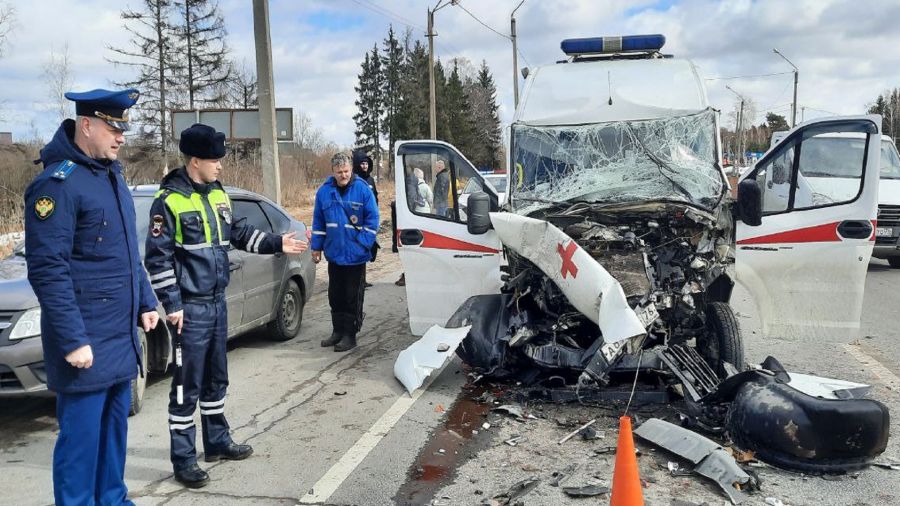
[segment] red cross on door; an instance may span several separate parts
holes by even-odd
[[[578,269],[574,262],[571,260],[577,248],[575,241],[570,241],[564,248],[561,242],[557,245],[557,250],[562,259],[561,276],[565,279],[569,273],[572,275],[573,279],[577,277]]]

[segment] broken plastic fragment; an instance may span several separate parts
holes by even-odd
[[[435,369],[439,369],[451,358],[453,353],[470,330],[471,326],[449,329],[434,325],[417,341],[399,353],[394,365],[394,374],[411,395]],[[446,346],[445,351],[439,351],[440,344]]]

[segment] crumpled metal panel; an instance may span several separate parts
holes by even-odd
[[[569,236],[547,221],[530,218],[510,213],[491,213],[490,217],[494,228],[503,244],[532,262],[557,285],[572,305],[589,319],[600,327],[605,343],[611,343],[646,334],[645,327],[628,303],[620,284],[606,269],[597,262]]]
[[[686,459],[695,464],[694,472],[716,481],[727,495],[733,504],[740,504],[747,496],[735,487],[735,483],[743,485],[750,481],[750,476],[739,467],[734,458],[715,442],[701,435],[663,420],[654,418],[647,421],[633,431],[636,435]]]

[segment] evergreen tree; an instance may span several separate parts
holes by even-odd
[[[468,155],[477,167],[497,168],[501,166],[500,158],[501,152],[500,134],[499,107],[496,101],[496,88],[493,78],[485,61],[483,61],[475,80],[468,83],[466,87],[468,99],[470,103],[475,135],[473,151]]]
[[[772,132],[785,130],[789,130],[790,128],[786,120],[785,116],[770,112],[766,113],[766,122],[765,126]]]
[[[388,141],[388,152],[392,155],[394,150],[394,143],[399,132],[402,128],[401,124],[403,120],[400,115],[400,111],[402,100],[402,92],[401,88],[404,60],[404,51],[394,33],[392,25],[390,26],[387,38],[383,41],[384,47],[384,54],[381,61],[382,69],[382,78],[380,83],[382,88],[382,95],[384,99],[384,114],[381,131]],[[389,168],[392,167],[392,158],[389,154]]]
[[[358,97],[355,103],[359,111],[353,118],[356,124],[356,140],[355,147],[372,155],[376,169],[380,163],[380,127],[382,123],[383,109],[383,100],[380,82],[381,72],[381,60],[376,43],[371,53],[367,52],[361,67],[361,72],[358,76],[360,82],[355,88]]]
[[[140,103],[133,122],[139,125],[142,141],[159,147],[163,164],[163,172],[168,171],[168,139],[170,134],[167,122],[169,109],[184,107],[172,90],[179,84],[176,79],[182,68],[178,55],[176,28],[169,22],[172,16],[173,4],[171,0],[143,0],[142,10],[125,9],[120,15],[125,21],[125,28],[131,35],[129,48],[106,47],[116,55],[109,61],[117,66],[123,65],[135,68],[139,74],[132,80],[114,83],[120,87],[135,87],[141,91]]]
[[[229,80],[232,72],[226,41],[227,32],[217,2],[208,0],[182,0],[177,6],[180,13],[181,23],[178,30],[185,57],[184,76],[184,85],[189,109],[202,108],[202,105],[224,105],[227,99],[226,84]]]
[[[435,100],[435,127],[437,139],[453,143],[453,139],[452,130],[450,124],[451,120],[450,115],[451,115],[449,97],[447,91],[447,79],[440,59],[436,59],[434,66]],[[429,103],[430,105],[430,93],[427,78],[425,92],[427,98],[426,107],[424,112],[426,125],[428,125],[430,118]],[[426,138],[430,133],[430,127],[426,127]]]
[[[443,95],[444,100],[443,104],[447,125],[445,141],[452,143],[461,153],[471,153],[475,148],[475,131],[471,112],[472,108],[465,92],[459,71],[458,64],[454,63],[450,76],[447,80]]]
[[[896,88],[892,90],[887,90],[878,96],[874,104],[869,107],[868,113],[873,114],[880,114],[883,119],[882,131],[894,139],[895,143],[900,139],[900,88]]]
[[[401,82],[401,97],[397,122],[398,130],[395,139],[424,139],[429,137],[429,99],[428,57],[425,47],[418,39],[410,46],[411,33],[407,32],[403,74]]]

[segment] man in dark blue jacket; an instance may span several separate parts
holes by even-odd
[[[198,488],[208,484],[208,474],[198,466],[196,455],[194,413],[199,400],[205,460],[211,462],[221,459],[240,460],[253,454],[250,445],[233,443],[225,415],[225,397],[228,380],[226,353],[227,329],[227,312],[225,292],[230,280],[229,246],[260,254],[288,253],[296,254],[306,250],[306,242],[294,239],[295,231],[280,236],[258,230],[233,214],[230,199],[218,179],[221,168],[220,160],[226,153],[224,134],[207,125],[196,123],[182,132],[179,145],[186,163],[166,176],[151,208],[145,261],[152,285],[163,306],[176,338],[176,369],[170,393],[168,415],[170,434],[170,456],[176,480],[191,488]]]
[[[76,120],[66,119],[39,156],[45,167],[25,191],[25,224],[28,277],[41,305],[41,332],[48,388],[57,393],[57,416],[60,429],[53,457],[54,498],[57,505],[130,504],[124,480],[128,414],[131,401],[131,382],[142,369],[138,324],[147,332],[157,325],[156,301],[141,262],[137,244],[134,204],[116,157],[128,127],[127,110],[138,100],[137,90],[116,91],[96,90],[83,93],[66,93],[65,97],[76,102]]]
[[[323,250],[328,263],[329,286],[328,293],[334,331],[328,339],[321,341],[322,347],[333,346],[336,352],[348,351],[356,346],[356,336],[362,324],[366,263],[371,260],[371,248],[375,241],[379,223],[379,214],[373,193],[364,181],[351,172],[351,158],[343,153],[337,153],[332,159],[333,175],[326,180],[316,193],[313,220],[311,247],[313,260],[317,263],[321,260]]]

